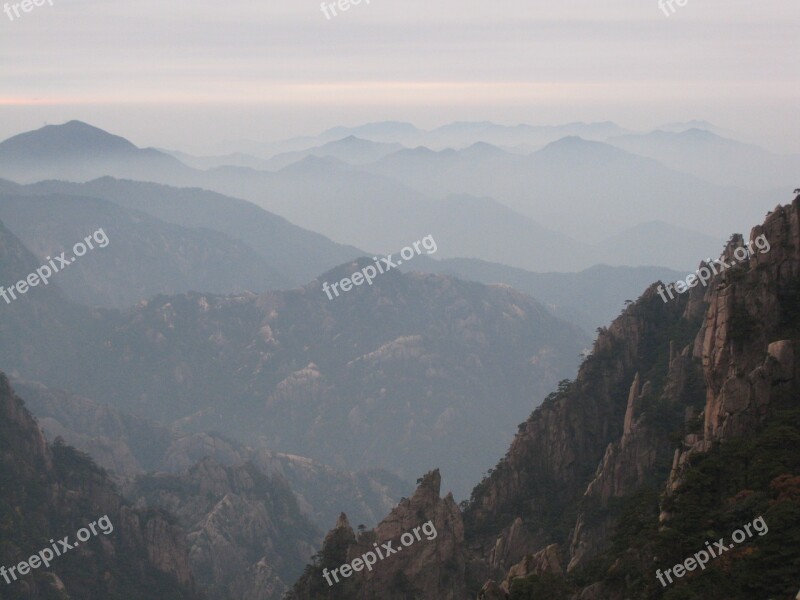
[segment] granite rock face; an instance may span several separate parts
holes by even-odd
[[[376,548],[386,548],[385,544],[391,542],[392,548],[398,551],[378,561],[371,570],[361,570],[347,582],[365,600],[402,600],[412,595],[421,600],[463,600],[466,597],[464,529],[459,508],[450,493],[445,498],[440,497],[441,478],[438,471],[432,471],[423,477],[415,493],[409,499],[404,499],[374,530],[360,531],[357,536],[352,529],[345,515],[341,515],[335,527],[328,535],[323,545],[322,556],[330,553],[337,544],[341,552],[338,560],[351,563]],[[321,597],[313,580],[322,577],[321,566],[330,570],[341,565],[320,565],[320,569],[308,571],[296,585],[290,597],[295,600],[309,600]],[[334,582],[331,593],[339,593],[342,584]],[[324,590],[328,587],[323,582],[321,589]],[[352,596],[332,596],[332,597],[352,597]]]
[[[514,579],[576,571],[607,551],[620,518],[619,503],[642,489],[663,489],[662,500],[678,486],[693,454],[708,451],[714,442],[745,435],[757,428],[771,404],[790,405],[800,396],[798,381],[800,324],[800,197],[792,205],[776,208],[748,239],[767,239],[772,248],[741,260],[743,237],[733,235],[721,258],[732,267],[717,273],[705,287],[697,285],[665,303],[660,296],[661,284],[654,284],[607,328],[600,331],[591,354],[582,365],[575,382],[565,382],[522,424],[505,457],[474,490],[463,517],[466,598],[505,600]],[[605,581],[595,581],[576,591],[575,600],[621,600],[624,596]],[[376,590],[365,585],[368,578],[354,590],[374,595]],[[662,524],[672,516],[662,508]],[[633,560],[653,561],[648,554]]]
[[[790,205],[777,207],[768,216],[763,224],[752,229],[749,240],[766,239],[770,249],[765,252],[756,251],[748,260],[739,263],[715,278],[702,300],[694,296],[691,303],[708,305],[703,323],[694,343],[694,356],[702,361],[706,391],[706,402],[702,435],[689,437],[685,441],[686,448],[677,453],[668,488],[673,489],[679,484],[681,471],[693,453],[706,451],[713,442],[747,434],[764,415],[768,404],[795,396],[800,388],[796,375],[799,365],[797,332],[785,316],[789,310],[794,315],[800,302],[800,197]],[[739,235],[731,237],[722,257],[728,263],[735,263],[737,250],[745,245],[746,241]],[[796,335],[790,339],[784,339],[788,332]]]
[[[732,236],[721,259],[732,266],[713,277],[707,287],[696,287],[664,304],[656,295],[658,288],[653,286],[598,337],[592,356],[582,365],[576,381],[547,400],[523,425],[508,454],[489,477],[476,488],[465,516],[468,543],[474,554],[468,562],[473,580],[486,582],[480,593],[487,597],[509,589],[493,583],[531,572],[525,566],[547,549],[565,554],[569,571],[583,566],[610,547],[610,539],[619,518],[612,505],[648,483],[661,482],[667,495],[678,487],[694,453],[707,452],[715,442],[748,434],[757,427],[770,405],[800,397],[797,324],[800,307],[800,202],[799,198],[791,205],[777,208],[750,235],[750,240],[761,239],[761,247],[743,261],[743,236]],[[577,506],[577,516],[563,545],[554,545],[553,527],[545,524],[555,507],[554,498],[563,506]],[[578,598],[611,598],[614,594],[601,581],[584,588]],[[665,373],[657,388],[642,373],[657,373],[662,359]],[[677,428],[686,432],[678,448],[667,433]],[[664,415],[683,414],[681,422],[663,422]],[[662,509],[662,524],[672,516]],[[772,246],[763,253],[764,239]]]
[[[222,598],[249,597],[278,600],[302,571],[302,567],[312,554],[320,538],[318,531],[302,513],[288,484],[280,477],[268,478],[251,463],[226,467],[208,456],[180,475],[159,474],[139,477],[134,484],[127,486],[126,495],[142,507],[152,506],[164,508],[175,514],[186,533],[190,567],[198,584],[214,596]]]

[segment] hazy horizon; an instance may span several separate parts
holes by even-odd
[[[455,121],[546,124],[611,121],[635,130],[649,130],[662,123],[700,119],[740,133],[742,138],[780,152],[799,152],[800,123],[794,117],[799,96],[793,56],[798,56],[796,25],[800,7],[776,0],[759,3],[691,0],[667,18],[656,1],[607,4],[578,0],[563,5],[515,0],[502,6],[441,2],[433,6],[417,0],[399,5],[380,0],[360,4],[327,21],[316,1],[258,6],[239,0],[221,7],[206,1],[171,6],[126,0],[110,5],[90,0],[63,3],[57,0],[11,20],[0,14],[4,88],[0,98],[0,137],[76,118],[127,137],[140,146],[157,146],[207,153],[219,142],[244,138],[266,141],[319,133],[329,127],[387,120],[409,121],[424,129]]]

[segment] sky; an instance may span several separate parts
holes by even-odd
[[[537,0],[369,0],[327,19],[318,0],[211,1],[207,0],[51,0],[13,19],[0,12],[0,139],[48,124],[80,119],[128,138],[138,145],[211,153],[220,141],[243,139],[266,141],[315,134],[330,127],[383,120],[408,121],[425,128],[463,120],[540,124],[611,120],[634,130],[647,130],[666,122],[702,119],[776,151],[800,153],[800,4],[795,0],[687,0],[667,17],[656,0],[561,0],[557,2]]]

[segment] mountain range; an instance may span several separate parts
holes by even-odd
[[[771,252],[751,258],[716,276],[707,289],[696,287],[671,302],[662,302],[655,284],[601,332],[574,380],[564,381],[521,425],[507,453],[473,490],[470,500],[457,507],[451,494],[442,497],[440,471],[425,473],[412,497],[403,500],[373,529],[354,532],[345,514],[340,517],[289,596],[293,600],[361,598],[365,599],[478,600],[599,600],[697,598],[736,600],[794,597],[798,584],[800,525],[800,377],[800,196],[790,205],[779,207],[750,232],[751,239],[762,235],[776,243]],[[436,528],[437,536],[402,544],[400,556],[385,557],[368,570],[356,569],[340,583],[326,585],[325,575],[354,562],[380,542],[398,539],[426,520]],[[725,249],[724,259],[730,262],[745,240],[736,234]],[[716,551],[698,570],[699,552],[717,540]],[[694,568],[678,569],[684,563],[694,554]]]
[[[625,152],[606,144],[573,137],[559,140],[530,155],[512,154],[484,142],[462,150],[401,150],[381,156],[374,143],[348,138],[341,142],[349,151],[331,155],[322,148],[312,148],[299,160],[274,172],[225,165],[207,170],[194,169],[165,154],[134,147],[85,124],[71,122],[54,131],[51,126],[0,142],[0,175],[20,183],[49,178],[83,181],[106,176],[152,181],[173,186],[198,187],[247,200],[298,225],[344,244],[353,244],[368,253],[390,253],[435,230],[450,242],[441,248],[444,258],[476,258],[534,271],[579,270],[601,263],[632,266],[665,266],[685,271],[698,255],[718,254],[724,234],[742,221],[759,219],[770,206],[765,203],[766,191],[750,192],[737,188],[716,186],[692,175],[674,171],[653,160]],[[655,219],[669,229],[670,245],[654,244],[647,260],[616,247],[613,239],[623,239]],[[65,147],[64,139],[74,135],[76,144],[90,144],[91,148],[61,156],[51,149],[42,160],[33,158],[41,146]],[[502,234],[508,245],[488,244],[480,232],[487,226]],[[536,253],[529,228],[550,248]],[[586,195],[593,188],[603,188],[603,196]],[[141,161],[147,162],[146,176],[139,171]],[[362,162],[372,152],[377,160]],[[356,165],[342,161],[349,155]]]

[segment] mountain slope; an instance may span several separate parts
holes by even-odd
[[[177,475],[188,470],[201,460],[208,458],[225,467],[240,466],[248,462],[256,466],[263,475],[288,481],[305,515],[320,528],[327,527],[344,507],[357,523],[374,524],[410,489],[409,485],[389,473],[376,470],[354,473],[335,468],[306,458],[248,446],[212,432],[182,434],[149,420],[136,417],[105,404],[59,390],[50,389],[40,383],[14,380],[14,388],[26,398],[26,405],[37,418],[45,435],[51,440],[60,437],[79,450],[91,455],[98,465],[109,470],[117,482],[150,472],[161,472]]]
[[[572,136],[560,139],[527,156],[495,152],[491,158],[476,157],[470,152],[448,150],[433,152],[420,149],[400,151],[363,168],[371,172],[403,182],[422,194],[435,198],[454,193],[488,196],[519,213],[547,224],[550,228],[590,243],[599,241],[609,235],[644,222],[659,220],[692,230],[703,224],[703,234],[721,236],[761,217],[768,208],[759,194],[755,204],[753,194],[730,186],[716,186],[691,175],[670,169],[652,159],[636,155],[607,144]]]
[[[19,576],[19,580],[2,583],[4,598],[34,600],[80,598],[140,599],[149,600],[155,597],[168,597],[176,600],[200,598],[193,592],[186,551],[180,530],[173,525],[171,516],[161,511],[141,511],[132,508],[122,500],[105,474],[85,456],[68,446],[47,444],[36,423],[12,390],[5,375],[0,373],[0,532],[0,565],[18,565],[43,548],[49,548],[48,540],[68,535],[73,548],[54,558],[49,566],[41,564],[29,574]],[[104,515],[108,520],[98,533],[78,548],[79,529],[103,520]]]
[[[61,290],[57,280],[51,280],[47,286],[37,285],[15,300],[7,293],[9,304],[0,299],[0,363],[3,369],[10,373],[24,373],[31,377],[37,377],[46,373],[66,381],[77,367],[77,356],[81,344],[97,344],[97,322],[102,317],[70,301]],[[42,264],[4,224],[0,221],[0,283],[6,290],[36,271]],[[73,334],[78,331],[82,332],[80,338]]]
[[[178,160],[154,149],[140,149],[125,139],[79,121],[71,121],[62,125],[48,125],[37,130],[19,134],[0,143],[0,176],[22,183],[51,178],[72,181],[87,180],[106,175],[139,179],[158,178],[177,173],[185,174],[192,171]]]
[[[597,265],[577,273],[536,273],[506,266],[472,259],[449,259],[438,261],[422,261],[414,267],[420,271],[446,274],[487,284],[502,283],[528,294],[544,303],[560,318],[580,326],[588,333],[612,321],[624,307],[625,301],[634,298],[651,283],[658,280],[674,281],[686,274],[659,267],[612,267],[604,265]]]
[[[597,600],[705,598],[717,600],[794,597],[800,560],[800,404],[800,196],[789,206],[779,207],[750,233],[750,240],[762,235],[773,244],[769,253],[756,255],[717,275],[707,288],[697,287],[665,304],[655,283],[600,335],[574,381],[563,381],[521,427],[507,454],[475,489],[463,515],[464,542],[451,545],[439,558],[457,566],[448,579],[440,578],[417,590],[416,597],[425,600],[449,597],[452,589],[465,584],[468,596],[489,600]],[[350,598],[400,597],[417,563],[387,562],[383,579],[392,583],[378,593],[368,585],[369,576],[356,576],[348,582]],[[716,540],[735,541],[701,570],[690,569],[687,559]],[[743,237],[732,237],[721,258],[728,263],[740,256]],[[314,564],[295,590],[294,600],[319,598],[301,585],[316,573]],[[328,551],[352,545],[346,538],[333,545],[329,534]],[[445,530],[451,536],[460,529],[455,516]],[[668,569],[674,572],[668,583],[658,581]],[[687,561],[682,575],[672,566]]]
[[[36,196],[0,193],[0,218],[37,256],[41,264],[47,264],[46,256],[57,256],[63,251],[68,259],[73,255],[73,245],[102,229],[93,243],[94,247],[53,277],[68,296],[77,302],[88,305],[123,308],[159,293],[178,293],[194,290],[222,293],[232,293],[289,287],[290,282],[247,246],[216,231],[189,229],[166,223],[138,211],[129,211],[109,202],[92,198],[58,195]]]
[[[246,201],[195,188],[178,188],[151,183],[138,182],[105,177],[82,184],[71,184],[49,181],[22,188],[21,193],[54,193],[95,197],[104,199],[128,209],[145,212],[161,220],[188,228],[200,228],[219,232],[250,247],[288,282],[288,287],[303,285],[324,271],[366,253],[354,247],[334,243],[322,235],[301,228],[272,213]]]
[[[493,452],[500,452],[520,414],[527,412],[545,390],[568,373],[588,339],[579,330],[559,320],[530,298],[506,288],[485,286],[432,275],[401,275],[390,270],[372,284],[329,301],[317,282],[295,291],[226,297],[198,294],[153,298],[123,315],[111,314],[87,332],[69,330],[69,337],[101,336],[75,353],[76,365],[66,375],[50,364],[39,366],[54,370],[36,378],[47,385],[59,386],[192,433],[213,429],[243,442],[263,440],[271,449],[306,456],[350,471],[383,466],[408,479],[436,461],[448,467],[447,483],[460,495]],[[335,281],[358,268],[351,263],[323,276],[324,280]]]
[[[440,228],[458,252],[444,249],[448,257],[467,256],[532,270],[579,270],[600,262],[591,244],[655,219],[671,225],[679,235],[668,247],[654,246],[652,264],[676,267],[673,248],[692,245],[694,235],[682,230],[702,228],[706,235],[719,236],[761,217],[769,205],[761,192],[754,194],[737,188],[717,186],[609,145],[572,136],[557,141],[528,156],[512,154],[482,142],[460,151],[449,149],[437,152],[422,147],[395,152],[374,163],[353,166],[331,157],[309,156],[274,173],[238,167],[222,167],[203,171],[187,167],[160,169],[126,176],[176,186],[197,187],[248,200],[303,227],[372,252],[389,253]],[[543,230],[551,237],[582,240],[583,244],[556,244],[546,253],[526,250]],[[80,173],[116,174],[120,171],[87,159],[80,169],[66,162],[62,167]],[[242,227],[248,237],[237,237],[232,219],[217,219],[225,225],[225,232],[257,249],[258,234],[252,228]],[[507,246],[487,243],[480,229],[485,225],[508,242]],[[614,263],[642,266],[636,255],[615,254]],[[287,259],[276,266],[291,266],[291,253],[272,246],[272,255]],[[340,248],[334,257],[345,261],[353,257]],[[202,225],[213,229],[214,218],[205,217]],[[304,268],[305,281],[319,273]],[[265,247],[258,252],[273,265]],[[146,201],[156,211],[158,197]],[[453,200],[451,196],[472,197],[472,201]],[[59,176],[58,164],[48,176]],[[302,270],[303,260],[294,261]],[[303,249],[295,243],[291,250]]]
[[[356,165],[374,161],[403,148],[399,143],[379,143],[361,139],[353,135],[302,151],[289,152],[277,155],[268,160],[263,168],[270,170],[278,170],[309,156],[326,157],[332,157],[352,165]]]
[[[720,250],[724,247],[724,240],[681,228],[659,221],[646,222],[618,233],[598,243],[594,247],[599,261],[616,266],[632,264],[631,249],[635,249],[637,265],[660,265],[686,273],[690,272],[696,267],[697,257],[701,256],[705,259],[719,255]]]
[[[759,190],[790,187],[796,184],[797,173],[800,168],[800,156],[783,156],[772,153],[755,145],[743,143],[723,137],[702,129],[692,128],[681,132],[655,131],[645,135],[630,135],[611,138],[608,143],[631,152],[652,158],[674,169],[694,175],[718,185],[735,185],[746,189]]]
[[[205,458],[184,473],[177,475],[160,474],[139,476],[133,484],[126,487],[125,494],[136,503],[168,510],[176,515],[181,526],[186,530],[191,569],[199,586],[213,598],[238,598],[280,600],[293,579],[297,577],[311,554],[320,534],[302,513],[288,484],[280,478],[268,478],[251,463],[229,467],[222,466],[211,458]]]

